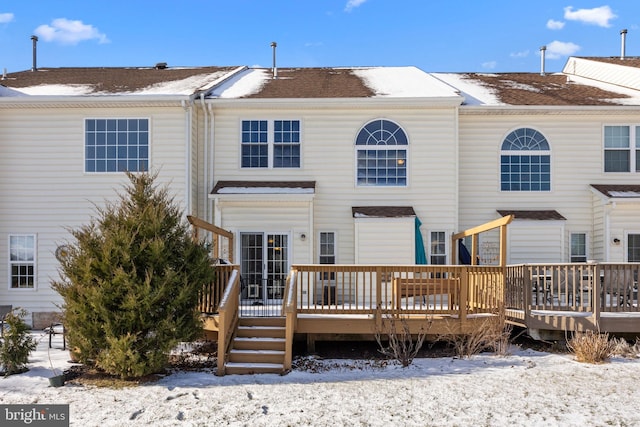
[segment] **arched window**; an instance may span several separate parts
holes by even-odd
[[[539,132],[530,128],[520,128],[508,134],[501,145],[501,191],[550,191],[551,176],[550,171],[550,149],[546,138]]]
[[[359,132],[356,139],[357,181],[357,186],[407,186],[407,151],[408,141],[405,132],[395,123],[381,118],[367,123]]]

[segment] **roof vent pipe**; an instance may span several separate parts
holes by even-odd
[[[276,56],[276,51],[277,43],[274,41],[273,43],[272,41],[270,45],[273,49],[273,66],[272,70],[273,74],[273,79],[277,79],[278,75],[277,75]]]
[[[546,46],[542,46],[541,48],[540,46],[541,65],[541,68],[540,75],[543,76],[545,75],[545,52],[547,48]]]
[[[37,45],[38,37],[32,34],[31,38],[33,47],[32,48],[33,53],[32,66],[32,70],[30,71],[37,71]]]
[[[621,39],[621,52],[620,59],[623,60],[625,59],[626,41],[626,39],[627,29],[624,29],[620,31]]]

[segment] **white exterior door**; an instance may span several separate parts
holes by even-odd
[[[243,300],[259,304],[276,304],[281,302],[283,298],[285,283],[289,268],[289,235],[285,234],[261,232],[253,232],[251,233],[240,233],[240,256],[241,274],[244,284],[244,288],[241,296]]]

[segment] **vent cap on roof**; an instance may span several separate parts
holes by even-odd
[[[155,64],[155,69],[157,69],[159,70],[168,68],[168,66],[166,62],[160,62]]]

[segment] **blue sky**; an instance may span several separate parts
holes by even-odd
[[[640,0],[620,0],[601,2],[588,1],[536,0],[268,0],[128,0],[50,0],[8,1],[0,1],[0,71],[5,68],[10,72],[30,69],[32,64],[32,35],[38,35],[38,67],[151,66],[158,62],[166,62],[171,66],[226,65],[272,66],[272,40],[277,42],[277,66],[282,67],[343,66],[383,66],[414,65],[428,72],[507,72],[540,70],[540,47],[546,45],[546,71],[560,71],[569,55],[586,56],[619,56],[621,51],[620,30],[627,29],[626,55],[640,57]]]

